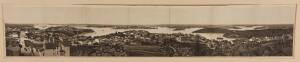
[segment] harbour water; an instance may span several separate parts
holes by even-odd
[[[204,29],[202,28],[190,28],[182,30],[174,30],[174,28],[162,27],[157,27],[157,29],[121,29],[105,28],[89,27],[75,27],[78,28],[91,29],[95,31],[94,33],[87,33],[82,35],[85,36],[99,36],[106,35],[112,33],[118,32],[122,32],[130,30],[143,30],[147,31],[151,33],[163,33],[168,34],[177,33],[190,34],[199,35],[204,37],[208,39],[212,39],[223,38],[225,40],[234,40],[233,38],[229,38],[223,37],[224,33],[192,33],[192,32],[200,29]]]

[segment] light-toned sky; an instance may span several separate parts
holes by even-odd
[[[77,5],[52,6],[30,5],[4,5],[3,9],[4,15],[4,23],[20,23],[41,24],[39,23],[48,24],[293,24],[295,21],[295,5],[240,5],[218,6],[97,6],[87,5],[83,6]]]

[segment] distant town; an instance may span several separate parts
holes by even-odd
[[[112,25],[90,24],[5,24],[6,56],[115,56],[144,57],[183,57],[206,56],[293,56],[293,24],[253,25],[213,25],[173,24],[147,25]]]

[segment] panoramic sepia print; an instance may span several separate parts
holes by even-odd
[[[110,6],[106,5],[84,5],[54,6],[45,6],[34,5],[30,6],[6,5],[4,8],[5,38],[6,56],[97,56],[104,57],[109,56],[118,57],[122,56],[133,57],[189,57],[212,56],[293,56],[293,32],[295,15],[295,6],[291,5],[239,5],[205,6],[174,6],[170,5],[166,6],[130,6],[114,5]]]

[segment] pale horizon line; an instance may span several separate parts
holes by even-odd
[[[66,24],[75,25],[294,25],[294,23],[286,23],[278,24],[280,23],[276,24],[278,23],[274,24],[97,24],[83,23],[3,23],[6,24],[37,24],[38,26],[38,24],[53,25],[62,25]]]

